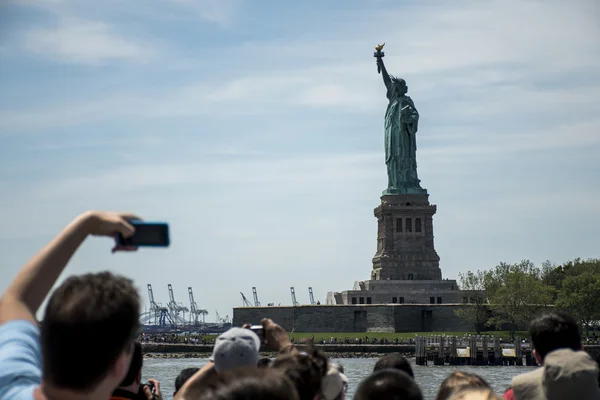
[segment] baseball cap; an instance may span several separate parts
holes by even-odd
[[[559,349],[550,353],[545,357],[543,366],[535,370],[513,378],[513,390],[516,398],[524,398],[534,400],[551,400],[574,399],[600,400],[600,390],[598,386],[598,365],[585,351],[574,351],[570,349]]]
[[[327,372],[325,376],[323,377],[321,385],[321,394],[325,400],[332,400],[338,397],[344,388],[348,384],[348,380],[346,376],[342,373],[341,373],[336,365],[330,364]]]
[[[217,372],[224,371],[239,367],[253,366],[257,366],[259,358],[260,344],[260,339],[255,333],[248,329],[234,327],[220,335],[216,340],[211,359]]]

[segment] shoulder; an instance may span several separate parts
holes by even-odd
[[[33,398],[33,391],[41,382],[41,355],[38,326],[29,321],[15,320],[0,325],[0,400],[11,399],[17,400]]]
[[[21,320],[13,320],[0,325],[0,363],[4,363],[7,356],[11,356],[15,351],[24,352],[26,356],[35,355],[40,356],[40,330],[38,326],[29,321]]]
[[[534,370],[523,374],[515,376],[512,380],[512,387],[515,399],[526,398],[530,398],[532,394],[536,393],[539,391],[543,376],[543,368],[538,368]]]
[[[539,367],[534,370],[515,376],[512,380],[513,386],[514,388],[514,384],[520,384],[532,382],[539,382],[539,380],[543,375],[543,368]]]

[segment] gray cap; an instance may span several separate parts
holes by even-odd
[[[216,372],[224,371],[239,367],[253,366],[257,366],[259,358],[260,344],[260,339],[255,333],[248,329],[234,327],[220,335],[216,340],[211,359],[214,363]]]
[[[545,357],[543,366],[534,371],[513,378],[513,391],[517,400],[560,400],[564,399],[591,400],[600,400],[600,390],[598,384],[598,366],[588,353],[581,351],[574,351],[570,349],[560,349],[550,353]]]

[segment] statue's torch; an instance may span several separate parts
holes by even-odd
[[[385,56],[384,52],[382,52],[382,50],[385,45],[385,43],[383,43],[383,44],[375,46],[376,53],[375,51],[374,56],[378,61],[381,59]],[[379,61],[377,64],[377,67],[378,73],[381,73],[381,67],[379,63]]]

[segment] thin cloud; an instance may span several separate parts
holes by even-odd
[[[86,20],[63,20],[54,28],[36,28],[26,33],[23,40],[25,49],[30,52],[56,60],[71,63],[80,63],[92,65],[102,64],[107,61],[121,60],[130,61],[147,61],[152,54],[152,50],[147,46],[121,36],[109,25],[103,22]]]
[[[188,13],[193,13],[202,19],[216,23],[221,26],[228,27],[232,25],[239,14],[239,10],[243,4],[242,0],[161,0],[167,3],[174,4],[180,6]]]

